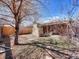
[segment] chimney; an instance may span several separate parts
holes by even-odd
[[[39,37],[39,31],[38,24],[36,23],[34,24],[33,25],[32,33],[34,37]]]

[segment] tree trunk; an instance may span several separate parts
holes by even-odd
[[[15,26],[15,31],[16,29],[15,33],[15,37],[14,44],[17,45],[18,45],[18,41],[19,29],[19,22],[17,22]]]

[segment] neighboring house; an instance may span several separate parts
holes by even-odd
[[[3,31],[3,35],[9,36],[10,35],[14,35],[16,30],[12,27],[9,25],[4,25],[3,27],[2,25]],[[32,33],[32,27],[21,27],[19,31],[19,35],[28,34]],[[0,35],[1,33],[1,27],[0,29]]]
[[[40,32],[39,31],[41,37],[43,35],[49,36],[47,35],[67,35],[68,31],[68,26],[69,28],[68,23],[69,22],[49,22],[51,23],[46,23],[39,26]]]
[[[66,35],[67,36],[71,35],[77,37],[79,37],[79,21],[75,20],[71,23],[73,24],[70,24],[68,20],[66,21],[55,21],[47,23],[46,23],[39,25],[39,30],[40,28],[39,32],[40,36],[44,36],[55,35]]]
[[[20,35],[27,34],[32,34],[32,26],[28,26],[26,27],[20,27],[19,33]]]

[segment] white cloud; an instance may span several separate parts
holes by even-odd
[[[62,19],[58,16],[52,16],[54,17],[50,17],[40,18],[40,19],[39,23],[45,23],[58,20],[60,20]]]

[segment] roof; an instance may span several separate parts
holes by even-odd
[[[66,21],[52,21],[47,23],[41,24],[39,25],[41,26],[50,25],[61,24],[68,24],[70,22]]]

